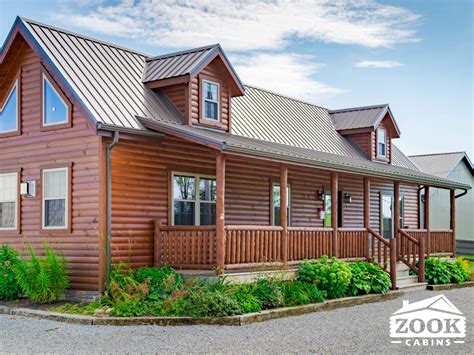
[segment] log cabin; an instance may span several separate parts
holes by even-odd
[[[219,44],[156,56],[149,55],[23,18],[18,16],[7,36],[0,54],[0,241],[21,248],[27,241],[37,247],[46,242],[63,251],[68,261],[72,291],[84,297],[101,293],[112,265],[124,260],[134,267],[167,264],[181,270],[208,270],[226,274],[245,270],[288,269],[305,260],[327,255],[349,260],[364,259],[378,263],[391,272],[393,287],[396,283],[396,266],[400,264],[422,272],[424,256],[432,254],[454,255],[455,203],[456,193],[470,189],[469,185],[421,172],[393,143],[400,137],[400,130],[388,104],[332,110],[267,90],[243,84]],[[424,200],[424,226],[420,227],[420,193],[428,197],[430,187],[450,190],[450,227],[443,230],[430,229],[429,198]]]

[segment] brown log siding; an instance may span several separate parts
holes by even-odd
[[[186,84],[177,84],[174,85],[163,87],[161,89],[181,113],[184,117],[186,110],[187,99],[186,96]]]
[[[0,97],[7,95],[5,91],[16,72],[15,68],[21,68],[21,135],[7,138],[0,138],[0,166],[3,171],[21,169],[21,181],[36,180],[37,184],[36,198],[21,198],[19,202],[21,206],[19,222],[21,234],[0,234],[0,244],[7,243],[23,249],[27,240],[35,247],[40,247],[45,240],[58,250],[64,251],[70,270],[71,289],[98,290],[99,280],[98,266],[99,262],[98,244],[99,224],[99,139],[90,127],[90,120],[73,101],[72,128],[41,132],[41,60],[19,36],[16,40],[23,43],[20,53],[17,49],[11,51],[7,56],[19,54],[13,62],[7,59],[1,66],[0,72],[5,79],[0,88]],[[56,232],[49,234],[40,234],[41,217],[40,212],[41,198],[40,167],[49,164],[62,164],[66,167],[72,162],[72,208],[69,215],[72,220],[72,233]],[[73,99],[65,92],[69,100]]]

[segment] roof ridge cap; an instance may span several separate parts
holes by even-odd
[[[447,155],[462,154],[466,155],[466,152],[464,151],[458,151],[454,152],[450,152],[432,153],[420,154],[412,155],[408,155],[409,158],[421,157],[430,156]]]
[[[54,26],[25,17],[19,16],[17,17],[23,22],[34,24],[39,26],[44,27],[60,32],[64,33],[68,35],[76,36],[84,39],[104,45],[113,47],[121,50],[140,55],[146,57],[150,57],[150,54],[145,53],[110,42],[89,36],[76,32],[68,30],[55,26]]]
[[[276,92],[272,90],[266,89],[262,87],[250,84],[245,84],[244,86],[269,93],[278,96],[305,104],[313,106],[324,110],[329,111],[330,110],[322,106],[303,100],[284,94]]]
[[[330,114],[331,113],[339,113],[355,111],[359,111],[373,109],[382,108],[390,105],[386,103],[387,104],[379,104],[364,106],[353,107],[347,108],[338,109],[328,110]]]
[[[183,50],[167,53],[160,55],[149,57],[146,60],[147,62],[156,60],[161,59],[169,58],[181,55],[207,50],[214,48],[220,47],[220,44],[217,43],[215,44],[199,47]]]

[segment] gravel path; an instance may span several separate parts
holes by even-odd
[[[154,353],[173,352],[184,353],[195,352],[228,353],[297,352],[336,353],[341,354],[352,353],[438,353],[463,354],[474,353],[474,287],[443,292],[463,313],[467,320],[466,344],[456,344],[449,347],[408,348],[404,345],[391,344],[389,336],[389,316],[401,307],[403,298],[412,302],[443,293],[423,291],[409,293],[395,300],[281,319],[239,327],[223,326],[183,326],[179,327],[133,326],[128,327],[75,325],[44,320],[29,319],[21,317],[0,315],[0,353],[105,353]]]

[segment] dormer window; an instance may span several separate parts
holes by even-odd
[[[18,119],[18,79],[12,87],[9,92],[6,99],[0,107],[0,134],[9,133],[15,132],[19,130]]]
[[[380,128],[378,129],[377,130],[377,157],[386,158],[387,156],[387,135],[385,130]]]
[[[220,97],[220,84],[206,80],[202,81],[203,88],[202,93],[203,91],[203,109],[204,119],[218,122],[220,118],[219,109],[220,111],[220,105],[219,101]]]

